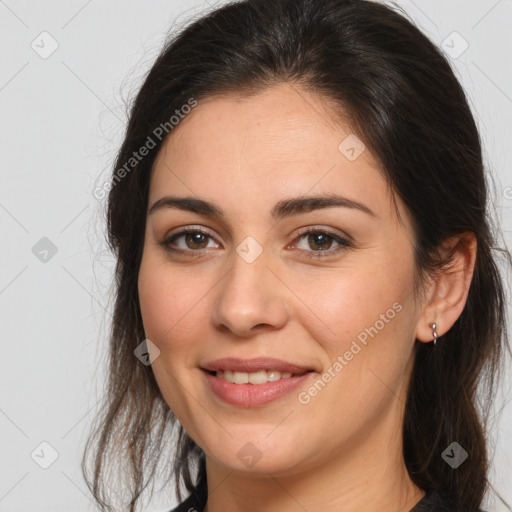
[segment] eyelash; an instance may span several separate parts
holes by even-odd
[[[302,238],[307,235],[316,234],[323,234],[327,235],[340,244],[337,248],[315,251],[309,251],[298,249],[302,252],[309,253],[305,256],[312,259],[318,259],[332,256],[352,246],[349,240],[325,229],[311,228],[306,228],[299,231],[297,238]],[[172,248],[171,245],[175,240],[186,234],[200,233],[208,237],[214,239],[211,235],[205,231],[199,228],[195,228],[181,231],[172,235],[158,244],[163,246],[165,250],[171,253],[184,255],[188,257],[201,257],[201,250],[185,250]],[[197,253],[193,255],[190,253]]]

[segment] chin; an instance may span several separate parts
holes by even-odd
[[[212,442],[212,450],[207,447],[205,451],[210,458],[229,471],[260,477],[268,477],[269,472],[272,476],[284,476],[296,473],[310,458],[307,453],[299,452],[297,446],[297,436],[291,436],[287,439],[281,436],[276,436],[272,440],[267,427],[261,436],[254,435],[254,431],[247,430],[245,435],[239,432],[236,436],[225,438],[222,443]]]

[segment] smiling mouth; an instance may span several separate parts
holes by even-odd
[[[300,373],[282,372],[274,370],[263,370],[249,373],[245,372],[231,371],[227,370],[223,371],[219,370],[215,371],[204,370],[209,374],[218,378],[234,384],[250,384],[259,385],[284,379],[301,376],[307,373],[313,372],[313,370],[304,371]]]
[[[276,370],[262,370],[247,372],[222,369],[202,369],[206,384],[214,395],[223,402],[232,406],[247,408],[254,408],[263,407],[276,400],[285,398],[300,386],[305,384],[315,372],[314,370],[300,369],[297,366],[295,371],[302,373],[294,373]]]

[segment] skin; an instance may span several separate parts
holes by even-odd
[[[413,344],[433,341],[431,322],[437,322],[439,337],[451,327],[464,308],[474,265],[477,244],[470,233],[447,241],[446,248],[455,247],[456,257],[452,269],[429,281],[420,300],[414,298],[413,234],[409,215],[398,197],[399,222],[378,161],[367,148],[352,162],[337,147],[351,132],[349,126],[335,122],[325,100],[292,84],[280,84],[246,99],[234,94],[205,98],[175,127],[159,153],[152,171],[149,205],[166,195],[197,197],[211,202],[226,213],[223,220],[174,208],[163,209],[148,215],[138,287],[145,334],[161,351],[151,365],[163,396],[186,430],[206,454],[209,495],[206,511],[284,512],[332,510],[350,512],[365,510],[409,511],[426,493],[411,482],[403,462],[401,434],[406,394],[413,361]],[[212,393],[199,366],[226,355],[243,358],[270,356],[313,367],[316,372],[297,390],[263,407],[243,408],[227,404]],[[276,221],[269,214],[276,202],[303,195],[339,194],[370,207],[375,217],[356,209],[335,206],[301,213]],[[378,331],[326,386],[306,404],[298,402],[298,392],[306,390],[348,349],[359,334],[377,322],[397,302],[402,309]],[[211,237],[174,240],[174,247],[200,256],[194,258],[167,252],[160,242],[184,229],[201,227]],[[352,245],[336,252],[340,244],[329,236],[325,242],[296,233],[305,226],[351,238]],[[235,251],[248,235],[256,239],[263,252],[250,264]],[[236,455],[248,443],[253,443],[262,457],[249,468]],[[306,257],[316,251],[330,255],[316,259]]]

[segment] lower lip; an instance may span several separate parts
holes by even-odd
[[[304,374],[274,381],[270,381],[263,384],[237,384],[231,383],[222,378],[217,377],[203,370],[203,372],[213,392],[224,401],[228,403],[236,406],[249,408],[263,406],[288,394],[294,390],[308,379],[315,372],[308,372]]]

